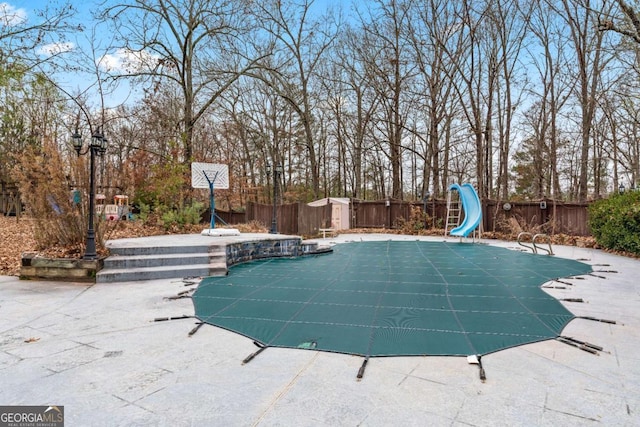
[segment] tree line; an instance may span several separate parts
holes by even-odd
[[[228,207],[242,207],[246,201],[268,201],[275,184],[286,201],[307,201],[327,195],[366,199],[422,200],[427,194],[442,197],[451,182],[473,182],[482,199],[553,199],[579,202],[602,197],[622,186],[634,188],[640,178],[638,14],[625,0],[610,0],[374,0],[329,6],[317,0],[116,0],[104,2],[89,22],[80,22],[71,4],[25,16],[7,6],[0,10],[0,179],[8,183],[24,149],[53,144],[62,158],[68,186],[79,186],[73,170],[78,161],[68,138],[77,128],[86,137],[99,130],[109,138],[108,150],[98,163],[98,183],[106,192],[122,192],[146,203],[171,203],[180,200],[188,183],[191,161],[229,164],[231,187],[223,198]],[[123,88],[131,90],[132,97],[122,99]],[[268,175],[277,166],[283,173]]]

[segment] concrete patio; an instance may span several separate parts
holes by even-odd
[[[486,383],[479,380],[478,367],[459,357],[395,357],[370,359],[363,380],[355,379],[363,358],[315,351],[269,348],[245,366],[241,361],[258,349],[250,339],[206,324],[189,337],[197,319],[190,318],[155,322],[157,318],[193,316],[191,299],[169,299],[189,288],[179,279],[91,284],[19,280],[15,277],[0,276],[0,405],[64,405],[67,426],[269,426],[276,425],[319,426],[394,425],[477,426],[516,425],[531,426],[640,425],[640,261],[590,249],[554,246],[556,256],[580,260],[594,266],[595,274],[567,281],[573,284],[547,291],[558,298],[581,298],[585,302],[564,302],[575,315],[612,320],[614,324],[575,318],[563,334],[604,347],[598,356],[554,340],[499,351],[481,358],[487,375]],[[414,236],[348,234],[320,240],[323,244],[362,240],[418,239]],[[482,241],[489,244],[518,249],[514,242]],[[424,236],[424,240],[440,241],[444,239]]]

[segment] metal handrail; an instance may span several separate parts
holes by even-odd
[[[533,242],[534,238],[531,232],[522,232],[518,234],[517,241],[518,244],[528,249],[531,249],[533,253],[537,253],[537,250],[535,245]],[[528,237],[532,244],[531,246],[527,245],[522,242],[522,238],[526,235]]]
[[[549,238],[551,237],[546,234],[542,233],[537,233],[539,234],[534,235],[532,241],[533,245],[536,250],[536,254],[537,253],[537,249],[540,249],[547,252],[548,255],[554,255],[551,244],[551,239]],[[536,242],[538,238],[545,238],[547,239],[546,243],[548,244],[548,249],[543,247],[539,247]]]

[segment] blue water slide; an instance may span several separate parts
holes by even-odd
[[[451,230],[449,234],[453,236],[457,236],[466,237],[477,228],[482,218],[482,212],[480,200],[474,187],[468,183],[461,185],[454,183],[449,187],[449,191],[455,190],[458,191],[464,212],[464,218],[461,224],[457,227]]]

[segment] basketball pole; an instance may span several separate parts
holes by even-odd
[[[210,191],[210,211],[211,209],[210,228],[215,230],[215,209],[214,188],[214,183],[217,177],[219,172],[215,172],[213,179],[210,179],[205,170],[203,173],[208,182]]]

